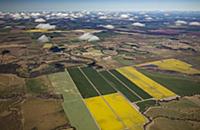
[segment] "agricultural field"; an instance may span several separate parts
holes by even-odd
[[[85,96],[83,99],[88,109],[89,110],[96,121],[100,129],[105,130],[109,129],[110,130],[120,130],[124,129],[137,130],[141,130],[143,129],[143,125],[147,122],[147,119],[138,111],[136,107],[131,104],[131,102],[142,100],[139,95],[138,95],[131,89],[124,84],[121,80],[117,79],[116,78],[112,73],[108,71],[104,71],[98,72],[95,69],[91,68],[70,68],[66,71],[68,71],[73,80],[81,95],[86,95],[90,94],[90,91],[84,90],[86,89],[90,89],[96,93],[98,94],[96,96],[90,95],[90,97]],[[96,77],[100,80],[94,80],[93,77]],[[80,87],[85,88],[85,89],[80,89],[82,88]],[[98,84],[101,83],[100,85]],[[81,86],[86,86],[84,87]]]
[[[136,70],[135,68],[131,67],[124,67],[122,68],[118,68],[117,71],[123,75],[138,86],[139,87],[141,88],[148,93],[153,97],[158,100],[167,98],[176,97],[177,95],[171,91],[167,89],[163,86],[147,77],[141,73]]]
[[[188,77],[177,75],[168,74],[160,72],[149,70],[143,69],[139,69],[139,71],[153,80],[164,86],[168,89],[172,91],[178,95],[181,96],[190,96],[195,95],[200,93],[200,82],[197,76],[197,78],[192,77]]]
[[[80,94],[75,85],[68,72],[66,71],[67,72],[55,73],[57,74],[52,74],[48,76],[52,84],[59,93],[62,93],[64,99],[63,106],[65,112],[70,121],[71,125],[79,130],[85,130],[87,129],[98,130],[98,128],[96,124],[88,110],[85,105]]]
[[[127,129],[132,130],[141,130],[143,129],[143,125],[147,122],[147,119],[132,106],[130,104],[125,98],[118,93],[113,93],[115,94],[111,94],[85,99],[85,101],[89,109],[94,116],[94,117],[102,130],[108,130],[106,129],[113,130],[123,130]]]
[[[117,77],[115,78],[121,80],[122,83],[128,87],[133,91],[139,95],[142,99],[148,99],[153,97],[151,96],[142,89],[141,88],[136,86],[134,83],[129,80],[124,76],[117,71],[115,70],[111,70],[107,71],[111,73],[109,74],[111,74],[115,77]]]
[[[80,92],[83,98],[93,97],[94,96],[98,96],[98,94],[91,84],[80,70],[79,68],[71,68],[67,69],[68,72],[76,85],[76,86]]]
[[[63,110],[62,105],[59,105],[63,102],[61,101],[50,99],[44,99],[34,98],[30,98],[24,102],[22,106],[22,110],[24,121],[24,129],[30,130],[31,129],[39,129],[46,130],[58,128],[63,128],[66,126],[67,126],[68,121],[67,120]]]
[[[124,95],[132,102],[133,102],[143,99],[133,91],[123,83],[119,80],[118,80],[107,71],[103,71],[99,73],[101,74],[101,75],[106,78],[107,82],[112,86],[118,91],[119,91]]]
[[[82,72],[85,73],[85,74],[91,82],[97,89],[102,95],[109,94],[116,92],[116,91],[105,79],[101,77],[99,73],[94,69],[87,67],[83,68],[81,68]]]
[[[144,64],[136,65],[138,67],[156,67],[161,70],[172,71],[173,73],[173,71],[181,73],[190,74],[200,74],[200,71],[192,67],[193,66],[185,62],[175,59],[166,59],[164,60],[157,61],[145,63]]]

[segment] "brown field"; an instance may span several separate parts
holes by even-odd
[[[22,110],[24,123],[24,129],[29,130],[33,129],[33,128],[41,130],[49,130],[54,129],[60,127],[65,127],[65,128],[69,127],[68,124],[68,122],[65,115],[61,105],[61,101],[56,100],[44,99],[35,98],[31,98],[27,100],[26,100],[22,106]]]
[[[12,97],[14,96],[23,94],[25,90],[25,82],[23,78],[20,78],[12,74],[0,74],[0,97]]]

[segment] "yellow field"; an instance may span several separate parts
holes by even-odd
[[[25,31],[26,32],[34,33],[37,32],[48,32],[48,30],[42,29],[33,29]]]
[[[101,97],[100,96],[91,98],[85,99],[86,104],[92,114],[96,120],[101,130],[141,130],[143,129],[143,125],[146,123],[147,119],[140,113],[132,107],[129,103],[123,96],[118,93],[113,94],[105,95]]]
[[[200,71],[191,67],[193,66],[189,64],[179,60],[175,59],[165,59],[167,60],[163,60],[151,62],[143,64],[137,65],[138,66],[153,65],[159,66],[157,67],[162,70],[167,70],[179,72],[189,74],[200,74]]]
[[[54,45],[50,43],[49,43],[45,43],[43,46],[44,49],[49,49]]]
[[[112,111],[107,105],[104,101],[99,95],[98,97],[96,97],[85,99],[86,104],[89,110],[92,114],[96,120],[98,124],[101,129],[102,130],[123,130],[123,124],[117,119],[115,115]]]
[[[135,68],[131,67],[125,67],[117,69],[118,73],[119,72],[135,84],[139,87],[141,88],[148,93],[153,97],[157,99],[162,99],[170,97],[172,97],[176,96],[176,94],[172,92],[163,86],[152,80],[136,70]]]

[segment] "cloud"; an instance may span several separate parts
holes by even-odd
[[[35,22],[39,23],[46,22],[46,20],[42,18],[37,18],[39,19],[35,19]]]
[[[103,25],[101,26],[107,29],[112,29],[116,28],[112,25]]]
[[[185,21],[181,20],[178,20],[174,23],[178,26],[185,25],[188,23]]]
[[[150,21],[154,19],[151,17],[146,17],[145,20]]]
[[[100,16],[99,19],[107,19],[107,16]]]
[[[99,41],[100,40],[99,37],[96,36],[90,33],[85,33],[79,37],[79,40],[83,40],[91,42],[92,41]]]
[[[134,26],[141,27],[145,27],[145,24],[137,22],[132,24]]]
[[[36,18],[40,16],[41,14],[39,12],[35,13],[34,12],[30,14],[33,18]]]
[[[14,19],[17,20],[22,19],[21,15],[18,13],[13,14],[9,15]]]
[[[35,27],[38,29],[42,29],[49,30],[57,28],[56,27],[56,25],[51,25],[47,23],[48,24],[39,24]]]
[[[38,41],[42,43],[49,42],[50,41],[49,38],[45,35],[43,35],[39,37],[38,40]]]
[[[121,13],[120,18],[125,19],[129,18],[129,15],[127,14],[122,14]]]
[[[190,22],[189,25],[194,26],[200,26],[200,22]]]

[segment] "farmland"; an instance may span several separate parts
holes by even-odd
[[[84,88],[91,87],[87,89],[90,89],[95,90],[98,95],[98,96],[83,97],[87,107],[96,121],[100,128],[100,129],[105,130],[103,129],[116,130],[126,129],[135,130],[142,130],[143,125],[148,121],[147,120],[136,108],[131,105],[131,102],[142,100],[140,96],[136,94],[133,90],[128,87],[120,80],[115,78],[110,72],[106,71],[97,72],[97,71],[91,68],[69,68],[68,71],[74,82],[77,83],[77,88],[82,87],[78,85],[82,84],[83,87],[85,82],[88,86]],[[81,89],[79,89],[80,93],[86,95],[88,95],[90,91],[86,91]],[[82,77],[86,77],[80,81],[79,76]],[[96,76],[99,81],[92,79]],[[121,93],[116,93],[116,92],[120,92]]]
[[[175,59],[164,59],[166,60],[155,61],[142,64],[138,65],[135,66],[145,67],[146,65],[146,67],[151,66],[151,67],[155,65],[157,67],[159,68],[157,69],[169,71],[173,71],[187,74],[200,74],[200,71],[191,67],[193,66],[189,64],[179,60]]]
[[[89,82],[80,70],[79,68],[69,68],[68,71],[73,80],[80,92],[83,97],[86,98],[96,96],[98,96],[98,93],[96,91]]]
[[[114,77],[108,72],[104,71],[100,72],[100,74],[106,78],[110,84],[122,93],[132,102],[137,101],[141,99],[141,97],[136,95],[134,91],[130,90],[129,88],[124,85],[118,80]]]
[[[157,99],[162,99],[171,97],[175,97],[176,95],[176,94],[167,89],[161,85],[152,80],[141,73],[137,71],[137,70],[132,67],[125,67],[117,69],[118,73],[119,72],[126,77],[131,81],[137,85],[137,86],[141,88],[152,96]]]
[[[151,96],[142,89],[138,87],[132,82],[125,77],[115,70],[109,70],[115,77],[119,79],[128,87],[133,91],[135,91],[138,95],[144,99],[148,99],[153,97]]]
[[[142,130],[145,123],[147,121],[143,115],[139,113],[136,109],[132,107],[124,97],[117,93],[113,94],[104,95],[103,97],[97,97],[85,99],[87,105],[89,109],[92,113],[99,124],[100,128],[103,130],[109,129],[110,130],[121,130],[125,129],[136,130]]]
[[[51,79],[52,85],[59,91],[57,92],[61,92],[64,98],[63,107],[65,112],[68,117],[71,124],[79,130],[85,130],[87,129],[98,130],[98,128],[90,113],[89,112],[86,107],[79,92],[78,92],[76,87],[69,75],[68,72],[63,72],[61,73],[60,73],[49,75],[50,81]]]
[[[112,93],[116,92],[112,87],[111,85],[110,87],[110,83],[109,85],[107,81],[106,83],[106,80],[102,78],[99,74],[95,69],[89,68],[85,67],[87,68],[83,68],[81,69],[92,83],[93,84],[95,85],[99,92],[103,95]]]
[[[170,90],[181,96],[191,96],[200,93],[200,84],[199,80],[194,78],[188,77],[183,77],[183,76],[167,74],[159,72],[153,71],[142,69],[138,70],[143,73],[145,75],[157,82],[163,85]]]

